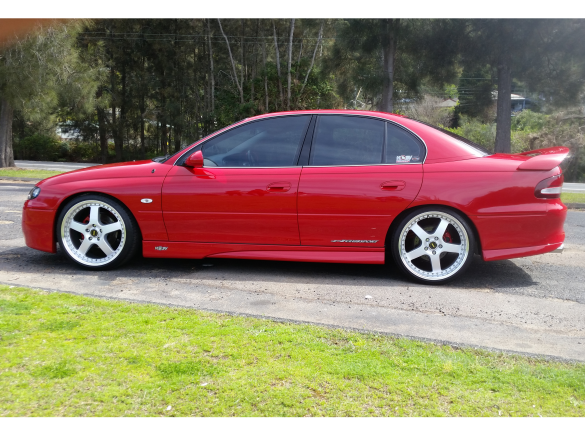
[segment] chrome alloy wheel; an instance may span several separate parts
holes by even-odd
[[[469,255],[470,246],[468,233],[462,223],[450,214],[439,211],[430,211],[415,216],[405,225],[400,234],[398,245],[399,254],[406,269],[419,278],[432,281],[443,280],[456,274],[464,265]]]
[[[86,200],[73,205],[65,214],[61,223],[60,231],[64,248],[73,259],[86,266],[95,267],[107,264],[118,257],[123,250],[127,239],[126,226],[120,213],[110,205],[105,202],[94,200]]]

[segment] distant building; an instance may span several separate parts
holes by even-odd
[[[512,93],[511,96],[511,109],[513,113],[532,108],[533,103],[530,99],[525,97],[521,95]],[[493,100],[497,100],[498,91],[493,91],[492,94]]]
[[[459,100],[460,99],[454,98],[450,98],[446,99],[441,103],[437,105],[438,107],[445,108],[449,108],[454,107],[458,104]]]

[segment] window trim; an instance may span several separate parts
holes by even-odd
[[[295,159],[296,164],[289,166],[248,166],[237,166],[233,167],[229,166],[208,167],[215,169],[259,169],[282,168],[290,168],[303,167],[298,165],[307,136],[314,114],[307,113],[290,115],[292,114],[278,115],[252,120],[234,125],[224,130],[221,130],[213,134],[202,142],[188,149],[174,162],[173,166],[183,166],[188,156],[198,150],[202,150],[202,147],[210,141],[218,136],[233,130],[250,124],[259,122],[270,119],[282,117],[308,117],[308,121],[300,138]]]
[[[420,165],[424,164],[428,155],[428,149],[426,144],[423,139],[414,132],[406,127],[398,123],[388,119],[368,115],[335,113],[331,113],[329,114],[316,114],[317,118],[313,131],[311,140],[309,158],[306,165],[302,167],[318,168],[341,167],[355,167],[378,166],[412,165]],[[380,120],[386,122],[384,128],[384,140],[382,152],[382,156],[384,157],[386,146],[388,124],[391,124],[396,127],[402,129],[413,136],[423,147],[420,151],[424,150],[424,158],[421,162],[415,163],[391,163],[365,164],[323,165],[313,165],[309,164],[312,157],[315,134],[318,123],[321,116],[330,116],[353,117],[367,118],[371,119]]]

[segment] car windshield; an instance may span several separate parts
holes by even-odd
[[[436,126],[419,120],[415,120],[418,122],[425,125],[437,130],[465,144],[467,147],[471,147],[473,149],[472,153],[479,154],[479,156],[483,156],[492,155],[492,153],[480,145],[470,140],[445,129]]]

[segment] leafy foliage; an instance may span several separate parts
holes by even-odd
[[[496,133],[496,123],[482,123],[479,119],[470,118],[466,116],[462,116],[458,128],[445,128],[456,134],[466,138],[482,146],[493,153]]]
[[[583,150],[585,143],[585,126],[582,126],[585,115],[580,108],[572,111],[561,111],[551,115],[542,114],[527,110],[518,113],[512,120],[511,142],[512,146],[512,152],[516,153],[543,148],[557,146],[565,146],[571,148],[571,154],[562,164],[566,182],[578,182],[585,181],[585,154]],[[496,123],[483,123],[478,119],[473,119],[462,115],[459,127],[448,129],[483,146],[490,151],[494,150]]]

